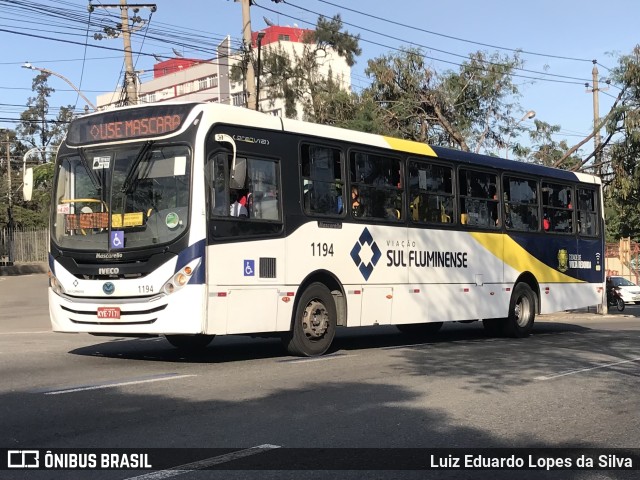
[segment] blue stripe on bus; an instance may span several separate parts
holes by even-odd
[[[603,281],[605,268],[604,264],[602,239],[570,236],[554,236],[550,235],[542,241],[539,236],[533,235],[510,233],[510,238],[518,244],[532,256],[551,268],[577,280],[592,283],[598,283]],[[564,258],[565,254],[569,258]]]
[[[189,281],[189,284],[205,284],[205,240],[203,239],[180,252],[176,264],[175,272],[177,272],[193,260],[197,258],[201,259],[200,263],[193,273]]]

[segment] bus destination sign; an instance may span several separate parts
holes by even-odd
[[[193,105],[171,105],[144,107],[137,109],[129,109],[118,111],[113,111],[78,119],[71,123],[67,137],[67,142],[71,145],[80,145],[122,140],[160,136],[178,131],[182,126]]]
[[[90,136],[96,141],[121,139],[152,135],[160,135],[173,132],[179,128],[183,120],[180,115],[152,117],[123,121],[118,121],[92,125],[89,131]]]

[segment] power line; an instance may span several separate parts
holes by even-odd
[[[88,37],[91,15],[91,11],[89,11],[89,18],[87,23],[87,27],[85,35],[85,42],[83,54],[83,59],[81,68],[81,72],[77,95],[76,96],[76,100],[74,104],[74,109],[76,108],[78,101],[80,97],[80,92],[82,87],[82,83],[84,75],[84,71],[86,59],[88,41]]]
[[[537,56],[567,60],[582,62],[591,62],[591,59],[587,59],[549,54],[536,52],[520,49],[499,46],[466,39],[450,35],[440,33],[409,25],[394,21],[390,19],[380,17],[353,9],[324,0],[317,0],[317,1],[345,10],[388,23],[426,33],[445,38],[486,47]],[[289,2],[286,1],[282,2],[293,6],[297,6]]]
[[[585,79],[579,79],[576,77],[564,77],[567,78],[576,78],[576,81],[562,80],[558,80],[550,78],[527,76],[529,75],[513,74],[511,75],[515,77],[548,82],[554,83],[578,85],[584,85]],[[304,19],[281,13],[275,10],[256,4],[254,5],[264,10],[281,15],[294,20],[310,25],[313,25]],[[399,52],[404,53],[408,50],[361,38],[359,39],[363,42],[382,47]],[[461,67],[461,63],[454,62],[423,54],[422,53],[423,58],[443,63]],[[531,72],[542,75],[555,76],[563,78],[563,76],[543,72],[531,71]],[[481,62],[492,65],[504,65],[486,61]],[[515,70],[520,70],[529,71],[517,67],[514,67]],[[346,25],[354,26],[354,25],[343,22]]]
[[[404,43],[416,45],[423,48],[459,58],[467,59],[468,56],[455,53],[414,42],[410,42],[407,40],[364,27],[341,20],[343,24],[384,37]],[[567,79],[583,82],[587,80],[584,78],[567,76],[526,69],[521,67],[512,67],[516,70],[534,74]],[[286,4],[292,6],[308,13],[325,17],[326,15],[308,9],[285,1]],[[503,66],[504,64],[493,62],[486,60],[480,61],[489,65],[499,66]],[[304,21],[301,18],[296,20]],[[267,8],[257,5],[261,8]],[[461,64],[455,64],[459,66]]]

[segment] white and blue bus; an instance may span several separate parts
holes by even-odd
[[[396,325],[401,331],[414,334],[435,333],[444,322],[481,320],[490,334],[524,337],[530,333],[536,315],[600,304],[603,296],[603,212],[601,183],[598,177],[448,149],[382,136],[280,118],[241,108],[209,103],[162,103],[91,114],[73,121],[57,156],[51,215],[49,304],[53,331],[123,336],[163,335],[177,348],[203,348],[218,334],[280,335],[290,353],[307,356],[326,353],[338,327]]]

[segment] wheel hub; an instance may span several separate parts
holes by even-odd
[[[329,323],[328,313],[323,303],[313,299],[307,306],[304,311],[302,321],[303,331],[307,338],[316,339],[323,337],[327,331]]]
[[[514,306],[514,315],[518,326],[522,327],[526,326],[529,320],[531,306],[528,298],[523,296]]]

